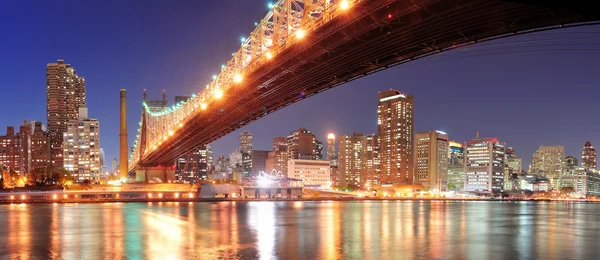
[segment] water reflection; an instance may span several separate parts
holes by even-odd
[[[600,237],[600,204],[512,202],[380,201],[348,202],[323,201],[319,202],[246,202],[186,203],[26,204],[0,205],[0,258],[5,259],[213,259],[408,259],[595,259],[600,253],[596,238]]]

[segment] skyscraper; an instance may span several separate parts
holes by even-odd
[[[245,131],[240,134],[240,144],[239,149],[242,155],[242,168],[243,176],[246,177],[251,176],[252,172],[252,135],[247,131]]]
[[[79,119],[69,121],[67,125],[67,130],[64,134],[63,141],[64,152],[63,153],[65,169],[71,171],[76,182],[81,182],[85,180],[89,180],[93,182],[98,181],[100,177],[100,151],[99,128],[99,123],[97,119],[87,117],[87,108],[79,108]]]
[[[377,183],[377,179],[379,163],[378,162],[377,136],[371,134],[367,135],[357,132],[350,136],[340,136],[339,146],[338,167],[337,169],[338,173],[337,181],[339,186],[346,186],[357,189],[370,189],[374,183]]]
[[[340,177],[339,180],[340,186],[349,187],[356,189],[360,189],[364,188],[364,182],[365,176],[361,176],[362,171],[361,166],[361,155],[364,151],[363,150],[364,136],[360,133],[355,133],[351,136],[340,136],[339,146],[338,173]]]
[[[427,132],[415,133],[415,159],[414,182],[422,184],[427,189],[435,191],[445,191],[447,187],[448,157],[448,136],[445,132],[434,130]]]
[[[86,87],[84,77],[79,77],[74,68],[69,64],[65,64],[63,60],[58,60],[57,63],[47,63],[46,78],[47,124],[50,137],[51,157],[51,165],[58,167],[63,167],[63,135],[67,130],[67,125],[70,120],[77,120],[79,115],[78,108],[86,106]]]
[[[413,179],[413,146],[414,124],[414,100],[412,96],[404,94],[396,90],[391,90],[379,93],[378,98],[379,102],[378,107],[378,133],[380,150],[379,151],[379,160],[381,168],[380,173],[382,183],[411,183]]]
[[[335,147],[335,143],[336,141],[335,136],[333,133],[329,133],[327,137],[327,159],[331,161],[332,160],[334,160],[336,156]]]
[[[504,190],[512,190],[515,188],[514,181],[518,180],[518,176],[522,171],[522,159],[517,156],[515,151],[512,147],[508,147],[505,152],[505,157],[504,180]]]
[[[565,157],[564,152],[564,146],[540,146],[538,150],[533,154],[533,156],[529,171],[530,174],[537,174],[545,177],[549,179],[552,189],[558,189],[558,183],[559,179],[562,174],[563,170],[563,161]]]
[[[584,146],[582,153],[582,167],[593,168],[591,169],[596,169],[597,165],[597,155],[595,150],[591,143],[587,141]]]
[[[44,130],[43,122],[33,122],[33,132],[31,138],[31,168],[32,170],[49,166],[50,158],[50,149],[48,137],[48,132]]]
[[[454,141],[449,141],[448,159],[449,161],[447,178],[448,186],[448,190],[464,190],[465,176],[465,157],[464,148],[462,144]]]
[[[298,130],[291,132],[287,139],[288,155],[288,159],[295,159],[316,160],[320,159],[318,149],[318,142],[314,134],[310,131],[304,128],[299,128]]]
[[[503,145],[499,142],[497,138],[479,138],[479,133],[476,138],[469,142],[466,147],[465,182],[465,191],[471,192],[488,193],[500,193],[504,187],[504,155],[505,149]]]

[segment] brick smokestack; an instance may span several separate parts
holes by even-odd
[[[119,169],[120,177],[123,178],[128,178],[128,144],[127,123],[126,100],[126,90],[121,88],[120,93],[120,132],[119,136],[120,138],[119,161],[120,165]]]

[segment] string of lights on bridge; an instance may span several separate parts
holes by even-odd
[[[164,131],[146,131],[146,151],[140,151],[140,139],[142,124],[142,120],[140,120],[136,138],[129,159],[129,167],[135,167],[140,154],[153,151],[174,135],[176,130],[184,126],[186,120],[196,113],[207,109],[212,103],[222,99],[227,89],[242,84],[246,75],[273,59],[276,55],[295,43],[302,40],[313,30],[318,27],[315,21],[326,18],[330,20],[339,14],[351,8],[354,3],[364,0],[321,0],[314,4],[314,9],[309,11],[321,14],[318,18],[306,14],[307,5],[303,1],[287,0],[280,0],[274,3],[268,3],[269,13],[259,22],[253,23],[256,27],[249,37],[241,37],[241,48],[232,54],[232,58],[225,64],[221,65],[219,74],[212,75],[212,80],[206,87],[197,94],[192,94],[188,100],[156,111],[147,102],[142,102],[144,110],[148,124],[159,124]],[[285,24],[286,28],[282,28],[285,34],[277,35],[276,23]],[[310,19],[309,23],[302,19]],[[285,19],[280,21],[275,19]]]

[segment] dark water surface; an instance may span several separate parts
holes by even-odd
[[[0,259],[6,259],[420,259],[600,259],[600,204],[551,202],[436,202],[386,201],[330,202],[259,202],[161,203],[49,204],[24,204],[0,205]]]

